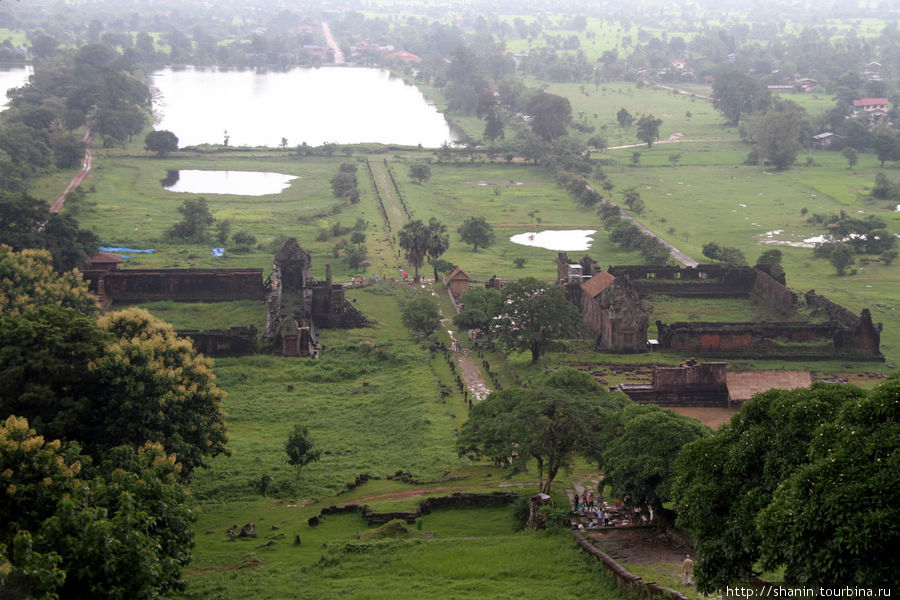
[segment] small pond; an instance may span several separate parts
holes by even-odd
[[[522,245],[538,247],[559,251],[584,251],[589,249],[594,241],[591,237],[597,230],[547,230],[539,232],[526,232],[509,237],[511,242]]]
[[[248,196],[259,196],[279,193],[288,188],[296,176],[273,172],[202,170],[168,170],[166,178],[160,180],[163,187],[169,191],[178,192],[213,194],[226,194]]]

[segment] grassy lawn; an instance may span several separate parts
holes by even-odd
[[[260,502],[232,507],[231,513],[214,519],[205,514],[200,517],[200,527],[209,527],[188,577],[189,586],[183,598],[364,598],[368,599],[471,598],[620,598],[614,586],[591,560],[575,546],[568,533],[546,534],[529,532],[513,533],[509,509],[481,509],[438,511],[422,518],[422,530],[413,529],[408,537],[359,544],[357,536],[368,529],[359,515],[330,516],[316,528],[308,527],[304,519],[317,507],[274,502]],[[261,537],[229,541],[224,531],[232,525],[254,520]],[[294,544],[294,535],[301,537],[301,545]]]
[[[328,516],[320,527],[310,528],[306,521],[330,504],[365,503],[380,511],[412,511],[425,496],[511,489],[528,493],[537,487],[535,474],[526,472],[506,480],[495,467],[473,464],[456,456],[454,432],[467,412],[457,392],[442,399],[438,384],[449,383],[449,373],[418,344],[411,342],[399,322],[398,306],[417,292],[412,287],[397,284],[350,290],[350,295],[376,325],[365,329],[323,332],[324,353],[315,361],[263,356],[216,360],[217,383],[229,393],[225,400],[232,456],[212,459],[210,469],[198,471],[191,486],[198,514],[196,555],[188,570],[188,587],[183,598],[419,598],[423,597],[466,598],[619,597],[609,582],[565,534],[513,533],[510,508],[437,511],[422,518],[422,529],[408,539],[388,540],[356,547],[357,535],[369,528],[359,515]],[[295,422],[307,425],[323,456],[298,473],[285,462],[283,445]],[[227,528],[255,522],[259,538],[228,540]],[[401,469],[431,483],[419,487],[383,478]],[[266,499],[249,482],[265,473],[274,479]],[[379,478],[345,492],[345,485],[362,473]],[[156,302],[158,314],[172,308]]]
[[[610,146],[641,143],[636,136],[636,127],[619,128],[616,115],[621,108],[626,108],[635,119],[646,113],[650,113],[663,121],[660,127],[660,139],[665,139],[678,132],[685,139],[715,140],[720,139],[738,140],[737,128],[723,125],[721,115],[714,109],[709,101],[648,86],[640,87],[633,83],[616,81],[598,84],[551,83],[546,91],[569,98],[574,119],[578,120],[581,116],[600,133],[606,135]],[[538,86],[538,81],[530,80],[529,85]]]

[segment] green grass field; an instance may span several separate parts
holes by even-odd
[[[416,293],[412,287],[397,284],[351,290],[351,296],[376,325],[363,329],[322,332],[323,355],[315,361],[263,356],[216,360],[217,384],[229,392],[225,401],[232,456],[212,459],[210,469],[198,471],[191,486],[198,516],[196,555],[187,572],[188,587],[183,598],[339,598],[507,598],[578,597],[619,598],[611,584],[565,534],[513,533],[510,509],[478,509],[435,512],[422,518],[422,533],[408,540],[384,541],[357,547],[357,536],[368,528],[359,515],[330,516],[317,528],[308,527],[306,520],[330,504],[365,503],[380,511],[412,511],[424,497],[463,491],[484,493],[505,489],[529,492],[537,487],[535,473],[522,473],[506,481],[494,467],[472,464],[454,453],[454,432],[467,412],[457,392],[442,399],[438,384],[451,382],[440,357],[430,358],[427,350],[409,340],[399,321],[398,305]],[[298,473],[286,463],[283,444],[295,423],[304,423],[324,455]],[[255,522],[259,538],[228,540],[227,528]],[[418,486],[383,479],[400,469],[434,483]],[[268,500],[249,484],[265,473],[273,478]],[[379,478],[344,493],[344,486],[362,473]],[[148,306],[162,313],[172,308],[158,303]]]
[[[620,598],[614,586],[591,560],[577,548],[568,533],[548,534],[529,532],[513,533],[509,509],[481,509],[436,511],[422,519],[422,531],[408,537],[359,544],[356,537],[368,528],[359,515],[330,516],[316,528],[307,527],[305,519],[317,507],[275,502],[262,502],[234,507],[232,513],[211,518],[202,514],[199,526],[210,528],[199,539],[203,547],[188,574],[188,589],[183,598],[302,598],[306,599],[353,598],[361,599],[480,598]],[[229,541],[224,531],[233,524],[227,519],[241,523],[254,518],[260,537]],[[301,537],[301,545],[294,545],[294,535]]]
[[[535,474],[526,472],[506,481],[499,470],[458,457],[454,437],[468,413],[442,355],[430,355],[399,323],[400,306],[422,290],[396,283],[348,290],[348,296],[374,324],[371,328],[322,332],[322,357],[309,361],[263,355],[216,360],[217,383],[229,393],[225,401],[232,456],[211,459],[209,470],[199,470],[191,486],[197,514],[197,543],[184,598],[465,598],[618,597],[608,583],[565,535],[513,533],[509,510],[440,511],[424,517],[421,535],[359,547],[357,536],[368,528],[358,515],[330,516],[316,529],[306,521],[327,505],[361,501],[382,510],[412,510],[422,497],[460,491],[535,490]],[[742,164],[749,148],[735,139],[706,101],[618,82],[599,86],[551,85],[549,91],[569,95],[575,111],[609,136],[611,145],[636,144],[633,131],[619,129],[614,112],[624,106],[635,115],[650,111],[664,120],[662,135],[695,141],[607,151],[598,155],[614,185],[614,202],[627,187],[636,186],[647,206],[639,220],[697,260],[706,241],[739,247],[750,261],[771,247],[782,249],[789,287],[800,293],[812,288],[855,311],[871,307],[875,321],[884,323],[881,348],[892,365],[900,358],[896,311],[900,297],[898,264],[860,266],[855,276],[838,277],[827,262],[812,258],[812,249],[768,244],[772,241],[797,242],[822,233],[800,211],[876,214],[886,219],[892,232],[900,232],[900,212],[864,200],[879,168],[873,156],[864,154],[852,172],[838,153],[813,152],[814,165],[775,173]],[[340,238],[316,240],[322,229],[363,219],[372,264],[367,273],[397,277],[405,266],[384,227],[364,165],[358,162],[371,148],[355,148],[353,156],[302,158],[273,150],[227,153],[179,152],[165,159],[150,158],[133,145],[126,150],[102,151],[86,185],[95,208],[78,217],[108,244],[158,250],[152,255],[136,255],[122,267],[260,267],[268,272],[278,239],[293,235],[312,256],[314,278],[324,278],[324,263],[331,263],[338,282],[355,275],[331,249]],[[573,259],[588,254],[603,265],[640,263],[640,254],[623,252],[609,241],[594,210],[578,206],[544,168],[516,163],[437,164],[429,151],[409,150],[366,154],[373,162],[387,161],[414,219],[435,217],[447,225],[452,245],[443,258],[461,266],[475,279],[535,277],[554,280],[556,251],[512,244],[510,235],[547,229],[596,229],[592,248],[568,253]],[[260,197],[170,193],[159,185],[168,168],[271,171],[298,176],[284,193]],[[663,354],[616,356],[597,354],[586,341],[567,341],[534,365],[527,354],[487,355],[505,383],[530,380],[557,365],[674,364],[687,357]],[[257,237],[259,244],[248,252],[214,259],[209,250],[219,242],[184,245],[165,237],[186,197],[205,197],[215,217]],[[159,301],[146,307],[183,329],[264,323],[263,303],[182,304]],[[654,320],[764,320],[776,317],[749,301],[677,301],[648,298]],[[323,457],[298,473],[285,462],[284,441],[297,423],[307,426]],[[359,164],[360,203],[344,205],[332,197],[329,180],[346,160]],[[495,228],[497,243],[474,253],[455,232],[468,216],[484,216]],[[822,373],[887,369],[882,364],[826,362],[788,364]],[[37,182],[36,195],[53,199],[70,174],[57,174]],[[409,164],[430,160],[432,178],[420,186],[408,179]],[[259,539],[228,541],[228,527],[256,522]],[[732,360],[730,368],[784,369],[782,361]],[[574,472],[561,473],[555,491],[595,467],[577,462]],[[431,484],[414,486],[384,479],[399,469]],[[344,487],[362,473],[381,478],[346,492]],[[265,475],[272,477],[266,498],[251,483]],[[642,153],[638,167],[628,164],[634,151]],[[518,257],[526,259],[523,269],[513,266]],[[610,386],[626,379],[608,376]]]

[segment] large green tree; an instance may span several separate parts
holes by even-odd
[[[785,581],[798,584],[817,584],[834,588],[848,586],[870,587],[874,582],[896,589],[900,586],[900,502],[900,454],[897,449],[900,438],[900,378],[895,376],[878,386],[864,398],[844,404],[835,419],[821,425],[812,437],[808,454],[808,463],[798,468],[777,487],[768,506],[759,513],[756,522],[762,537],[762,565],[773,570],[783,565]]]
[[[154,152],[159,156],[165,156],[172,152],[177,151],[179,141],[176,135],[170,131],[166,130],[153,130],[145,136],[145,148],[149,151]]]
[[[70,271],[60,275],[54,270],[53,259],[48,251],[26,249],[17,252],[5,245],[0,245],[0,314],[7,317],[18,315],[41,306],[53,306],[71,309],[83,315],[95,315],[97,311],[96,301],[88,294],[88,285],[78,271]]]
[[[184,488],[178,483],[175,456],[167,455],[159,444],[148,444],[138,449],[127,447],[118,448],[96,467],[85,466],[86,462],[58,440],[48,441],[37,433],[24,418],[10,417],[0,424],[0,565],[0,595],[6,598],[71,598],[77,600],[102,597],[119,600],[160,598],[182,588],[181,569],[189,561],[193,545],[192,518]]]
[[[54,269],[61,273],[86,266],[88,257],[95,255],[98,247],[98,238],[93,232],[79,228],[77,220],[68,214],[49,212],[49,205],[26,194],[5,194],[0,190],[0,244],[6,244],[16,251],[26,249],[42,249],[50,252]]]
[[[685,444],[710,435],[712,431],[695,419],[682,416],[670,410],[653,405],[640,405],[634,404],[620,411],[617,416],[619,430],[603,451],[601,466],[604,477],[604,484],[610,486],[613,496],[620,498],[629,498],[632,503],[651,506],[656,513],[660,514],[664,503],[672,500],[671,488],[675,477],[674,463],[679,452]]]
[[[167,452],[177,454],[183,478],[189,478],[196,467],[205,465],[205,458],[225,453],[226,435],[220,404],[224,393],[215,386],[210,360],[195,353],[189,340],[178,338],[172,327],[139,308],[107,314],[97,322],[68,309],[45,305],[18,315],[2,315],[0,326],[0,419],[12,415],[27,417],[41,434],[80,442],[87,453],[98,457],[121,444],[140,445],[147,441],[161,443]]]
[[[175,453],[182,466],[182,475],[189,478],[196,467],[206,466],[206,458],[226,453],[227,438],[221,405],[226,393],[215,385],[211,359],[195,353],[190,340],[178,337],[171,325],[156,318],[146,310],[133,308],[105,314],[98,322],[100,328],[113,334],[115,341],[107,346],[104,356],[93,365],[97,386],[92,409],[104,416],[83,423],[84,435],[91,435],[93,445],[101,449],[126,442],[137,444],[147,441],[160,442],[167,452]],[[73,434],[70,439],[81,439]]]
[[[429,165],[422,163],[419,163],[410,165],[408,173],[410,178],[419,184],[421,184],[431,178],[431,170]]]
[[[492,334],[508,350],[526,350],[531,352],[532,362],[536,362],[554,340],[576,335],[582,321],[578,309],[566,299],[563,286],[550,285],[531,278],[526,278],[508,285],[503,289],[504,301],[504,310],[494,321],[494,330]]]
[[[621,405],[622,400],[609,394],[587,374],[570,369],[563,369],[527,388],[509,388],[495,392],[473,408],[460,433],[457,443],[460,455],[476,455],[490,459],[499,464],[509,465],[516,470],[523,468],[531,460],[536,460],[539,476],[539,491],[549,494],[553,480],[562,468],[568,464],[576,452],[591,456],[598,452],[598,444],[611,413]]]
[[[772,501],[776,490],[800,468],[810,463],[810,443],[819,437],[819,426],[835,422],[843,406],[863,401],[865,391],[852,386],[816,383],[809,389],[773,390],[757,395],[743,406],[736,416],[713,435],[687,444],[678,455],[673,493],[678,510],[677,524],[687,530],[695,540],[695,572],[698,591],[708,593],[748,579],[757,567],[765,540],[758,524],[759,515]],[[818,504],[813,510],[821,510],[824,505]],[[840,518],[852,518],[850,514],[842,514]],[[839,480],[832,485],[843,485]]]
[[[883,132],[874,136],[872,144],[877,157],[880,162],[880,167],[883,168],[886,161],[891,161],[900,160],[900,137],[890,132]]]
[[[484,217],[467,217],[461,226],[457,230],[461,238],[465,243],[473,245],[473,252],[477,252],[478,247],[486,248],[492,245],[495,241],[495,236],[492,225],[486,221]]]
[[[806,111],[794,103],[784,102],[779,102],[777,106],[755,121],[753,131],[761,156],[769,160],[776,169],[782,170],[794,163],[798,154],[803,147],[801,140],[807,140],[811,135],[811,126]]]
[[[644,114],[637,120],[637,130],[636,137],[646,143],[648,148],[652,147],[653,142],[659,139],[660,131],[660,127],[663,121],[659,118],[655,117],[651,114]]]
[[[554,94],[539,91],[532,95],[526,106],[526,112],[531,118],[531,129],[544,140],[548,142],[565,134],[568,126],[572,119],[572,108],[568,99]]]
[[[489,333],[493,320],[503,311],[503,296],[498,289],[479,287],[470,289],[462,294],[462,301],[464,308],[454,316],[454,324],[458,327],[468,330],[473,329]]]
[[[771,93],[763,83],[739,71],[733,70],[721,74],[716,77],[712,90],[713,106],[720,112],[730,124],[735,125],[744,117],[752,113],[766,110],[771,104]]]
[[[404,324],[413,331],[427,335],[434,333],[440,327],[440,314],[438,305],[436,300],[429,295],[417,295],[414,299],[410,300],[403,308],[401,318]]]

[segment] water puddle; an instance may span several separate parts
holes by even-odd
[[[597,230],[546,230],[539,232],[527,232],[511,236],[510,241],[517,244],[561,251],[585,251],[589,249],[594,241],[591,237]]]
[[[164,188],[172,192],[210,194],[225,194],[249,196],[260,196],[280,193],[289,187],[291,182],[299,177],[296,176],[272,172],[241,171],[190,170],[168,170],[166,178],[160,180]]]

